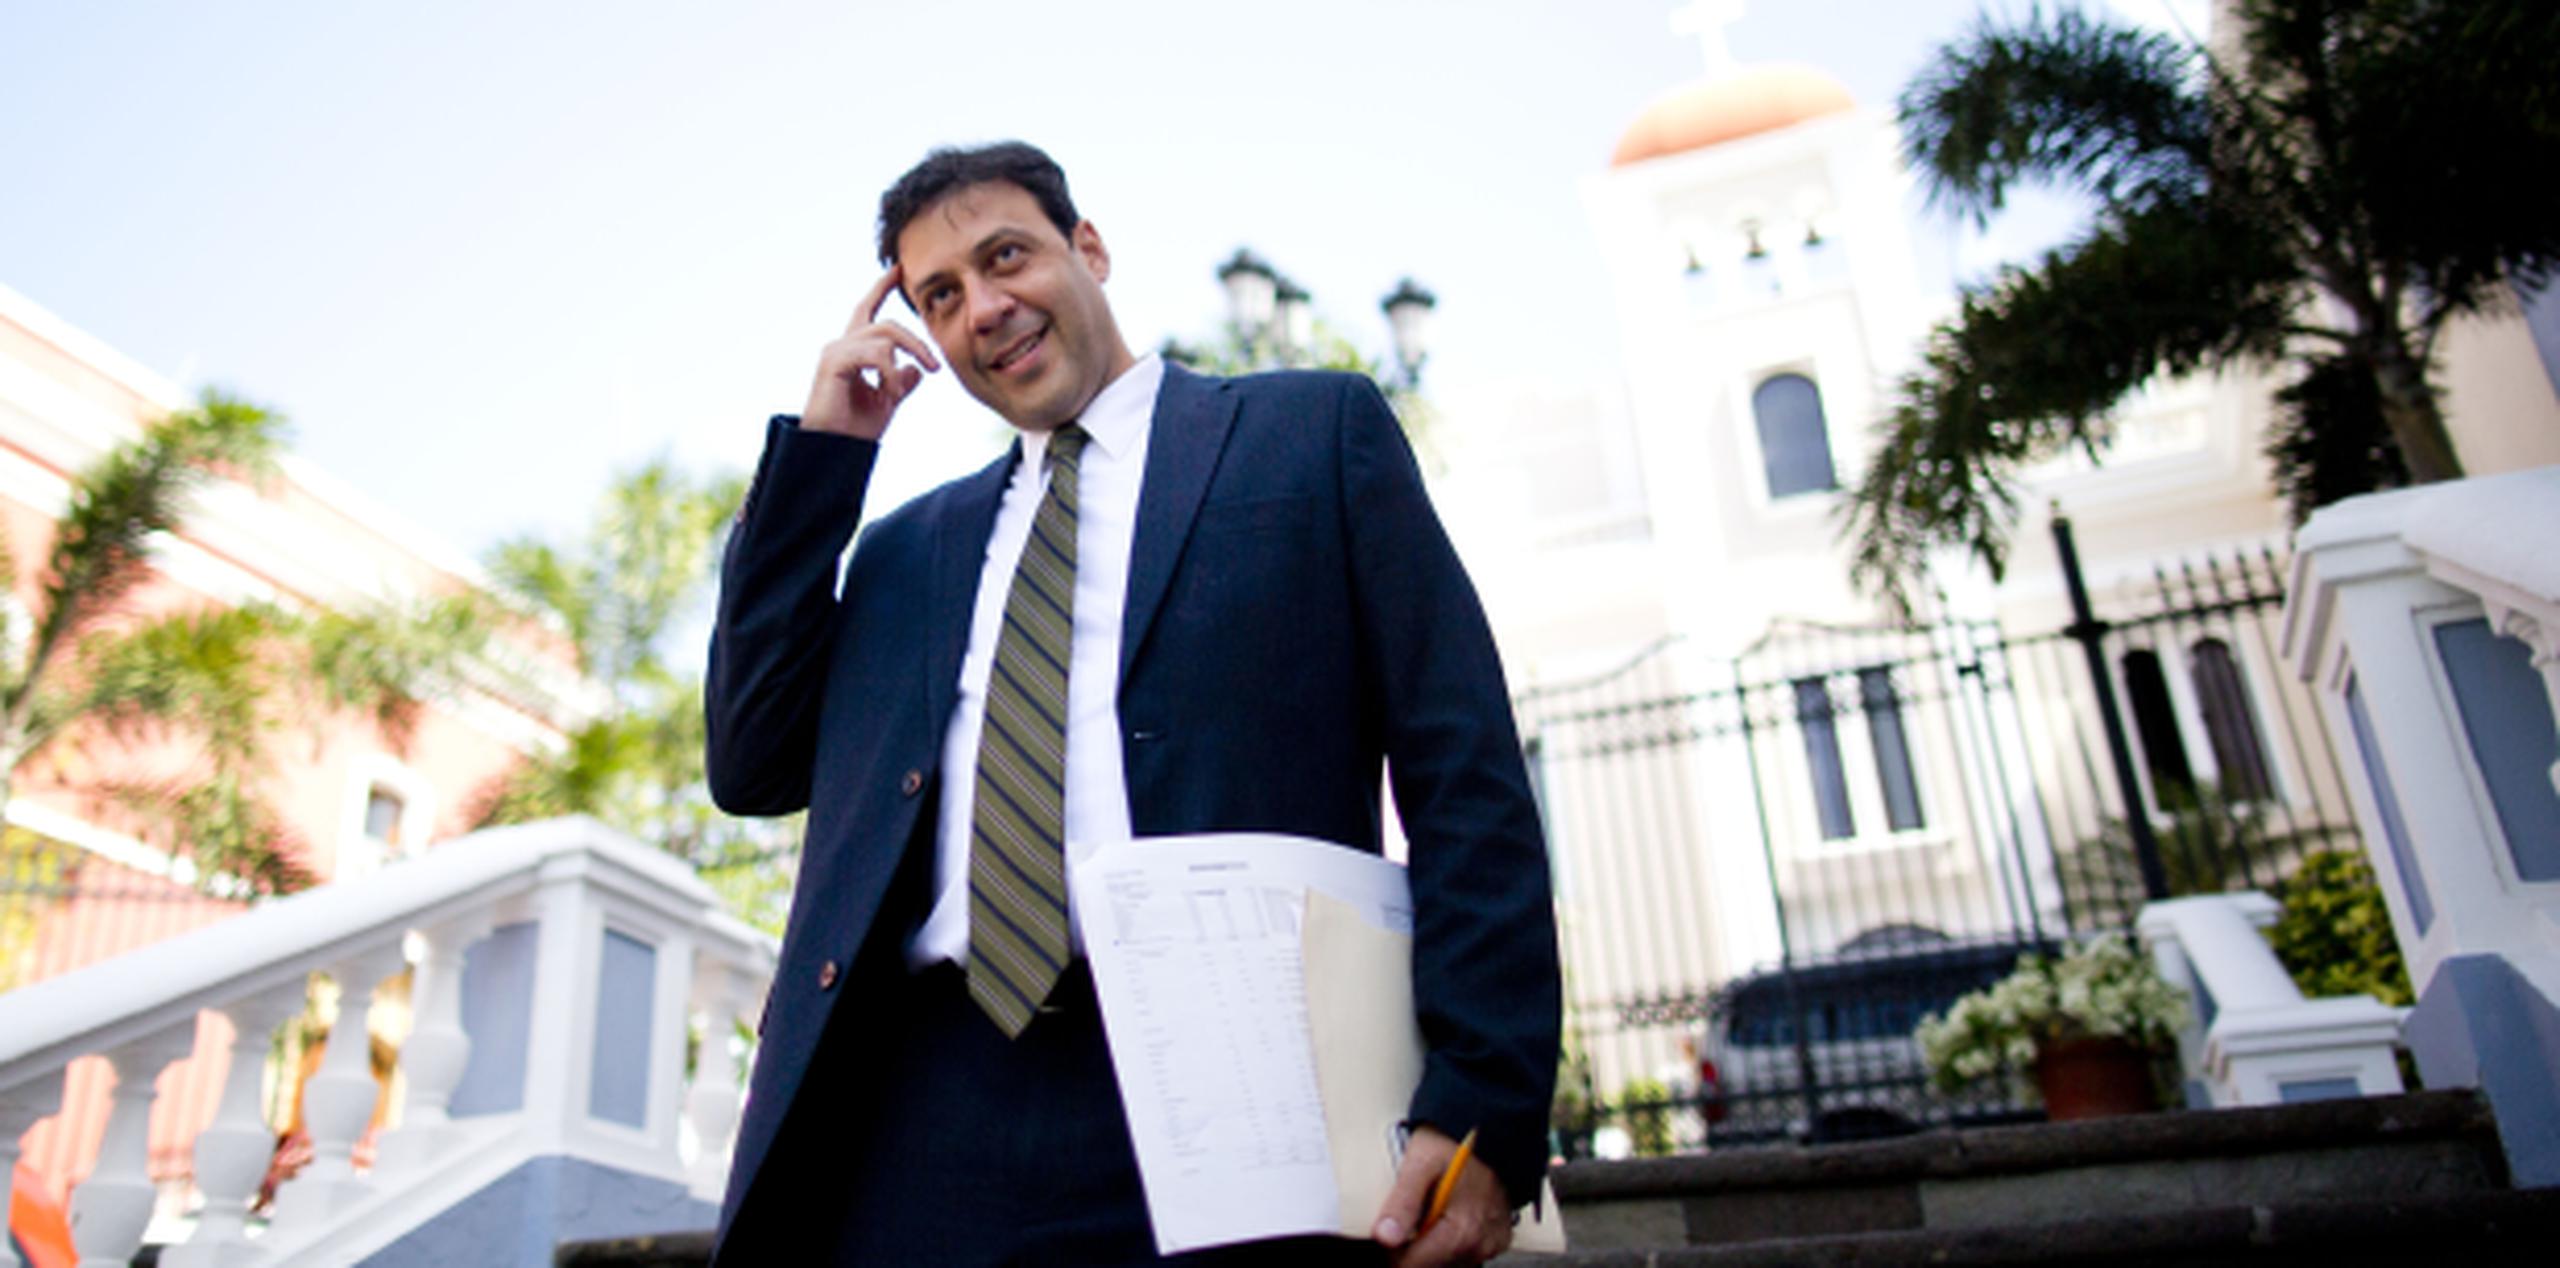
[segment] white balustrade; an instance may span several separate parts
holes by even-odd
[[[476,833],[360,879],[320,887],[157,945],[0,996],[0,1211],[6,1209],[21,1133],[60,1105],[67,1066],[81,1056],[102,1055],[116,1070],[112,1109],[95,1164],[71,1197],[81,1265],[125,1264],[140,1246],[160,1194],[149,1173],[154,1080],[193,1046],[201,1011],[219,1012],[230,1025],[229,1067],[213,1122],[194,1140],[195,1183],[204,1198],[192,1237],[163,1256],[175,1268],[349,1264],[416,1232],[469,1196],[536,1163],[602,1168],[663,1212],[670,1194],[705,1206],[718,1201],[739,1109],[738,1068],[729,1047],[735,1021],[771,980],[774,943],[721,911],[716,897],[678,861],[584,819]],[[314,1159],[280,1189],[276,1219],[261,1230],[248,1211],[276,1148],[261,1099],[272,1033],[302,1009],[312,973],[335,978],[341,1005],[321,1066],[302,1091]],[[399,1058],[408,1091],[369,1173],[353,1165],[379,1097],[367,1020],[381,984],[401,968],[405,940],[418,939],[411,1033]],[[646,1051],[596,1052],[605,939],[636,943],[655,959],[663,1006],[651,1009]],[[589,1084],[598,1064],[648,1062],[646,1129],[592,1117]],[[681,1071],[686,1029],[700,1016],[702,1053],[690,1088]],[[689,1158],[678,1152],[679,1121],[699,1147]],[[532,937],[493,938],[492,931],[526,923]],[[19,1268],[1,1240],[0,1268]],[[208,1059],[222,1027],[206,1026]]]
[[[139,1248],[157,1202],[157,1189],[149,1174],[149,1124],[159,1073],[191,1050],[196,1029],[192,1016],[186,1022],[129,1042],[104,1054],[115,1073],[112,1105],[92,1171],[74,1193],[70,1209],[73,1240],[81,1268],[125,1265]]]
[[[695,1077],[687,1101],[688,1118],[699,1152],[690,1174],[696,1192],[717,1196],[725,1180],[729,1153],[741,1113],[740,1070],[731,1049],[738,1023],[759,985],[748,975],[723,965],[698,975],[695,1006],[702,1021]]]
[[[340,991],[338,1012],[325,1047],[322,1065],[303,1088],[303,1117],[313,1154],[302,1175],[279,1195],[276,1225],[299,1229],[321,1225],[360,1201],[370,1186],[356,1174],[352,1156],[371,1120],[382,1090],[372,1073],[369,1020],[378,985],[401,964],[400,948],[396,942],[368,949],[333,966],[330,972]]]
[[[2402,1012],[2368,995],[2306,999],[2259,932],[2279,916],[2279,905],[2265,893],[2253,892],[2191,896],[2147,905],[2137,926],[2163,976],[2189,993],[2199,1009],[2194,1023],[2180,1038],[2182,1061],[2191,1076],[2201,1079],[2214,1106],[2259,1105],[2347,1096],[2389,1094],[2404,1090],[2394,1055]]]
[[[2560,1186],[2560,835],[2560,557],[2560,465],[2358,496],[2322,508],[2299,530],[2283,650],[2302,680],[2316,689],[2417,1000],[2401,1035],[2429,1087],[2478,1087],[2494,1109],[2511,1179],[2518,1187]]]
[[[214,1121],[197,1138],[194,1153],[194,1179],[204,1199],[194,1232],[186,1244],[171,1249],[161,1260],[169,1268],[212,1268],[248,1262],[253,1256],[248,1246],[249,1209],[267,1172],[276,1144],[276,1132],[265,1122],[261,1095],[266,1061],[275,1031],[304,1008],[308,987],[300,981],[227,1004],[220,1010],[232,1028],[228,1067]]]
[[[423,934],[424,952],[416,964],[412,990],[414,1022],[400,1059],[408,1087],[399,1126],[378,1144],[375,1165],[377,1175],[387,1178],[405,1177],[428,1165],[454,1137],[447,1105],[467,1066],[471,1041],[461,1022],[461,983],[465,950],[487,934],[492,922],[488,911],[476,912]]]

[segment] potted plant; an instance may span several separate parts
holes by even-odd
[[[1944,1014],[1924,1017],[1914,1034],[1936,1084],[1949,1092],[2002,1072],[2031,1072],[2051,1119],[2087,1118],[2157,1108],[2154,1072],[2158,1058],[2172,1049],[2189,1012],[2185,993],[2163,981],[2149,960],[2122,935],[2109,934],[2076,945],[2059,958],[2025,956],[2010,977],[1958,999]]]

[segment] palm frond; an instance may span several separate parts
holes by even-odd
[[[135,824],[142,839],[195,864],[198,887],[215,893],[240,886],[259,896],[285,895],[304,889],[315,883],[308,844],[237,774],[217,771],[208,778],[110,782],[96,790],[101,799]]]
[[[296,647],[304,671],[299,680],[318,705],[326,710],[368,713],[395,746],[404,746],[414,729],[419,706],[428,699],[449,695],[459,688],[459,668],[477,660],[487,649],[497,616],[486,600],[474,595],[454,595],[407,605],[375,605],[303,615],[295,621]]]
[[[196,408],[168,415],[147,425],[138,441],[113,449],[73,480],[67,508],[57,522],[42,581],[42,595],[20,687],[42,677],[44,667],[96,618],[112,609],[143,578],[154,538],[177,528],[191,492],[214,473],[254,478],[269,471],[283,435],[283,418],[240,399],[209,389]]]
[[[1906,588],[1936,543],[1961,544],[1998,576],[2018,510],[2015,470],[2076,444],[2096,453],[2109,442],[2108,410],[2123,396],[2157,373],[2181,373],[2242,356],[2271,354],[2279,345],[2297,282],[2286,256],[2250,224],[2225,219],[2208,204],[2166,202],[2122,216],[2030,269],[2015,269],[1964,296],[1958,315],[1934,331],[1919,369],[1904,378],[1854,497],[1843,503],[1843,534],[1852,540],[1852,581],[1908,614]]]
[[[592,603],[593,579],[585,565],[572,562],[560,548],[527,536],[500,541],[482,560],[499,591],[536,612],[545,613],[560,621],[575,648],[585,649],[595,638],[596,615]]]
[[[1945,48],[1902,95],[1900,106],[1907,158],[1928,177],[1933,201],[1983,223],[2005,204],[2010,186],[2024,179],[2084,189],[2107,201],[2139,206],[2161,198],[2193,198],[2204,191],[2211,168],[2212,123],[2205,97],[2197,90],[2198,53],[2168,36],[2102,23],[2072,9],[2049,15],[2039,10],[2017,27],[2003,29],[1985,18],[1962,40]]]
[[[2409,484],[2411,478],[2385,419],[2373,369],[2349,352],[2306,358],[2298,377],[2276,393],[2277,415],[2264,446],[2279,491],[2297,525],[2318,507],[2357,494]]]
[[[83,639],[76,656],[78,685],[56,716],[91,723],[122,739],[183,733],[196,740],[217,770],[244,772],[255,768],[264,742],[273,729],[266,702],[291,689],[291,672],[277,663],[275,643],[293,619],[269,605],[252,604],[231,608],[210,608],[167,613],[125,628],[95,631]]]

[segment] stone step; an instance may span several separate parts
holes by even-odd
[[[567,1243],[561,1246],[555,1256],[555,1268],[701,1268],[709,1262],[713,1232],[707,1230],[657,1235]]]
[[[1691,1157],[1571,1164],[1554,1177],[1570,1236],[1581,1250],[1646,1250],[1865,1233],[2015,1229],[2082,1219],[2096,1212],[2125,1216],[2367,1198],[2424,1199],[2503,1190],[2507,1183],[2494,1123],[2482,1101],[2468,1092],[2441,1092],[2285,1106],[2166,1113],[2086,1122],[1935,1131],[1889,1141],[1734,1151]]]
[[[2524,1241],[2548,1248],[2560,1226],[2560,1190],[2510,1191],[2494,1122],[2484,1102],[2470,1092],[2428,1093],[2245,1109],[2177,1112],[2073,1123],[1940,1130],[1894,1140],[1729,1151],[1689,1157],[1568,1164],[1554,1175],[1574,1253],[1560,1257],[1506,1257],[1505,1264],[1592,1268],[1757,1264],[2272,1263],[2375,1246],[2464,1248],[2464,1268],[2484,1268]],[[707,1262],[708,1232],[563,1245],[555,1262],[580,1268],[692,1268]]]
[[[1933,1229],[1772,1239],[1742,1244],[1642,1250],[1580,1251],[1561,1256],[1509,1256],[1498,1262],[1508,1268],[1897,1268],[1926,1265],[2170,1265],[2217,1266],[2332,1265],[2407,1259],[2437,1262],[2453,1257],[2465,1268],[2551,1263],[2560,1238],[2560,1189],[2482,1192],[2422,1199],[2356,1199],[2208,1208],[2161,1214],[2104,1216],[2009,1228]]]
[[[1892,1268],[1904,1265],[2147,1264],[2274,1266],[2368,1262],[2385,1255],[2458,1256],[2464,1268],[2551,1262],[2551,1246],[2560,1243],[2560,1189],[2477,1193],[2420,1200],[2352,1200],[2206,1209],[2165,1216],[2111,1216],[2011,1229],[1928,1230],[1779,1239],[1738,1245],[1570,1253],[1562,1256],[1510,1256],[1499,1262],[1511,1268]],[[699,1268],[708,1261],[710,1234],[703,1232],[564,1245],[555,1263],[566,1268]]]

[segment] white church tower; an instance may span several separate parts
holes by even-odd
[[[1898,134],[1889,113],[1859,106],[1835,79],[1804,65],[1737,65],[1726,46],[1725,27],[1741,14],[1740,0],[1696,0],[1674,16],[1675,28],[1701,38],[1706,75],[1660,98],[1625,130],[1608,171],[1591,179],[1585,195],[1609,269],[1626,360],[1629,399],[1672,628],[1720,653],[1749,642],[1779,615],[1837,622],[1866,621],[1873,609],[1849,592],[1833,511],[1863,465],[1869,427],[1889,407],[1889,391],[1926,323],[1905,217],[1908,187],[1898,160]]]

